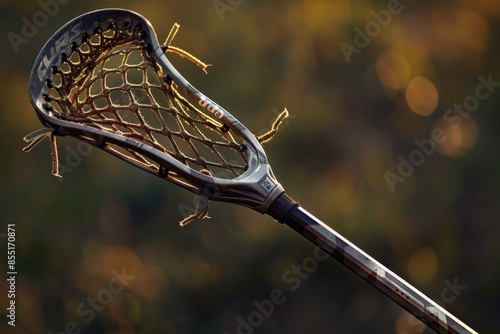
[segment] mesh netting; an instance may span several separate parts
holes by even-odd
[[[177,90],[177,86],[150,55],[151,51],[145,43],[143,33],[140,28],[133,28],[127,19],[120,28],[111,19],[106,28],[96,27],[92,35],[83,34],[81,44],[71,43],[71,54],[61,54],[61,65],[52,67],[53,79],[45,81],[51,92],[43,95],[45,112],[65,121],[97,129],[134,140],[150,147],[152,151],[165,153],[186,166],[206,175],[232,179],[247,170],[247,159],[244,145],[238,136],[233,136],[229,127],[195,107]],[[96,145],[134,165],[159,175],[198,194],[200,189],[181,175],[169,170],[169,165],[164,166],[146,155],[145,150],[118,144],[108,138],[108,142],[74,133],[75,137]],[[29,144],[23,149],[28,152],[45,137],[50,137],[53,162],[52,173],[60,178],[56,139],[56,135],[72,134],[65,129],[48,127],[34,132],[23,139]],[[179,28],[176,23],[161,49],[187,58],[205,70],[207,66],[189,53],[170,45]],[[196,218],[207,218],[208,198],[201,196],[193,214],[179,222],[183,226]],[[289,114],[286,108],[276,119],[270,130],[257,138],[261,144],[272,139]]]
[[[222,175],[221,170],[226,172],[226,177],[233,177],[241,174],[246,169],[246,159],[240,145],[223,124],[196,108],[176,90],[176,85],[164,73],[148,52],[141,39],[141,32],[130,29],[120,29],[112,26],[104,31],[97,31],[93,36],[85,36],[81,45],[72,44],[72,54],[63,56],[62,65],[58,68],[53,68],[54,78],[48,85],[51,89],[49,96],[44,96],[49,104],[46,109],[62,119],[107,131],[142,142],[159,151],[168,154],[180,162],[196,170]],[[160,166],[134,150],[111,145],[111,149],[145,168],[158,171]],[[191,56],[173,47],[173,51],[185,56]]]

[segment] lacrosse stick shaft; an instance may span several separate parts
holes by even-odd
[[[279,221],[286,224],[337,260],[374,286],[417,318],[439,333],[477,333],[440,306],[382,265],[363,251],[301,207],[297,205],[290,209],[289,213]]]

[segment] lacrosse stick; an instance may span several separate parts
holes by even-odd
[[[239,204],[268,215],[293,229],[332,256],[439,333],[476,333],[437,304],[393,273],[301,207],[285,193],[273,174],[261,144],[271,138],[287,115],[286,111],[280,115],[269,133],[257,138],[231,114],[191,86],[171,64],[165,54],[172,52],[189,59],[204,69],[206,65],[188,53],[171,45],[179,26],[174,27],[164,44],[159,44],[152,26],[145,18],[131,11],[118,9],[108,9],[87,13],[72,20],[55,33],[43,48],[34,65],[29,82],[30,98],[39,118],[46,128],[26,137],[29,144],[25,150],[29,150],[47,135],[52,141],[53,174],[58,175],[56,136],[71,136],[100,148],[135,166],[184,188],[206,199]],[[200,201],[196,215],[202,218],[206,216],[206,202]]]

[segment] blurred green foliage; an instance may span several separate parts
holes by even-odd
[[[82,155],[82,159],[61,182],[50,175],[50,148],[47,140],[27,155],[22,152],[22,136],[41,127],[27,96],[28,76],[37,53],[56,29],[79,14],[103,7],[122,7],[137,11],[150,20],[162,41],[175,21],[182,27],[174,43],[212,65],[207,76],[184,59],[171,59],[192,84],[231,112],[257,134],[269,127],[276,114],[272,110],[286,107],[293,116],[266,149],[275,173],[292,198],[435,300],[441,300],[446,308],[480,333],[498,332],[500,247],[498,240],[500,169],[498,156],[500,91],[492,92],[459,126],[443,121],[446,111],[475,93],[479,75],[500,82],[499,39],[500,2],[488,0],[401,1],[399,12],[380,22],[371,14],[389,10],[388,1],[308,0],[274,1],[71,1],[61,5],[36,34],[13,47],[8,33],[22,35],[23,24],[43,9],[39,2],[0,1],[0,31],[4,39],[0,59],[2,115],[1,145],[2,237],[8,222],[17,226],[17,327],[6,326],[7,282],[0,280],[0,328],[2,333],[61,333],[71,321],[78,327],[67,327],[66,332],[123,334],[138,333],[237,333],[238,317],[246,319],[257,309],[253,302],[268,299],[275,288],[284,291],[286,299],[255,329],[255,333],[429,333],[403,310],[335,261],[325,261],[292,292],[281,275],[313,254],[313,247],[292,231],[259,214],[227,204],[211,203],[210,219],[179,228],[180,204],[192,205],[194,196],[95,149]],[[436,127],[444,130],[448,139],[391,190],[384,175],[388,171],[397,174],[400,156],[407,160],[418,147],[414,141],[430,138]],[[109,283],[123,267],[133,280],[94,316],[77,310],[91,298],[105,298]],[[71,152],[80,148],[73,138],[59,139],[61,164],[71,164]],[[468,287],[451,301],[447,283],[455,280]],[[6,271],[6,239],[0,241],[0,278]],[[342,42],[357,48],[348,62],[341,48]],[[367,33],[365,40],[356,34]]]

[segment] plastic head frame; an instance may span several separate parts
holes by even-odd
[[[204,196],[212,200],[234,203],[249,207],[264,214],[274,199],[284,191],[272,173],[265,153],[260,143],[249,130],[227,111],[197,90],[174,68],[165,55],[165,47],[159,43],[152,25],[142,16],[129,10],[117,9],[105,9],[87,13],[72,20],[59,29],[46,43],[36,60],[30,76],[29,86],[30,98],[40,120],[54,135],[61,136],[69,135],[98,147],[120,158],[162,178],[181,186],[198,195]],[[48,102],[51,91],[51,84],[67,57],[81,44],[97,33],[110,27],[134,32],[143,48],[154,61],[165,76],[166,80],[172,82],[208,115],[215,118],[223,124],[221,132],[230,132],[237,137],[246,161],[244,172],[232,178],[221,178],[201,170],[197,170],[148,144],[106,129],[87,126],[84,122],[70,120],[55,113]],[[139,164],[117,152],[113,147],[120,147],[137,153],[155,163],[156,169]]]

